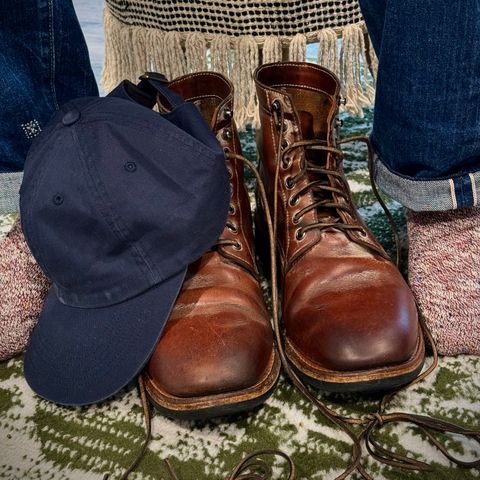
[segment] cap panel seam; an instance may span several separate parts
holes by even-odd
[[[190,152],[192,148],[197,153],[204,155],[215,155],[221,151],[221,149],[217,152],[201,142],[194,137],[188,134],[180,135],[185,132],[158,113],[158,119],[165,122],[170,126],[179,130],[178,132],[170,131],[162,131],[162,137],[168,137],[169,139],[177,141]],[[81,124],[86,125],[100,121],[112,121],[117,125],[131,128],[134,126],[145,127],[151,129],[153,123],[139,118],[131,117],[126,121],[121,117],[103,113],[91,112],[89,120],[81,119]],[[152,111],[155,115],[157,113]]]
[[[95,191],[99,197],[100,201],[105,203],[108,207],[108,211],[100,207],[98,210],[104,218],[117,239],[125,243],[131,247],[134,254],[135,262],[142,274],[149,276],[149,283],[158,281],[161,277],[156,270],[153,270],[150,265],[151,261],[139,246],[126,239],[131,235],[129,231],[121,217],[113,214],[113,204],[100,178],[100,174],[95,166],[95,162],[92,162],[89,153],[84,151],[80,144],[76,129],[74,127],[73,132],[74,140],[79,150],[84,155],[79,155],[81,160],[84,164],[87,175]],[[91,174],[90,167],[95,170],[95,178]]]

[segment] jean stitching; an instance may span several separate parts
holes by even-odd
[[[51,61],[50,70],[50,85],[55,109],[59,109],[55,85],[55,60],[56,62],[55,53],[55,46],[54,23],[54,17],[53,0],[48,0],[49,10],[49,22],[50,56],[50,63]]]

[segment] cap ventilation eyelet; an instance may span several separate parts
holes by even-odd
[[[124,164],[124,168],[127,172],[131,173],[136,171],[137,167],[135,162],[127,162]]]
[[[58,193],[54,195],[52,199],[53,203],[58,206],[62,204],[63,204],[64,199],[62,195]]]

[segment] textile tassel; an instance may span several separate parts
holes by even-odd
[[[318,54],[318,64],[327,68],[334,72],[338,76],[340,73],[339,42],[338,35],[334,29],[330,28],[322,29],[318,34],[317,39],[319,43]]]
[[[147,33],[146,29],[139,27],[131,27],[131,48],[133,52],[132,73],[134,76],[131,80],[136,80],[140,75],[146,71],[150,71],[150,63],[148,59],[147,50],[147,45],[146,41]]]
[[[282,45],[281,40],[277,37],[273,36],[271,37],[267,37],[263,45],[262,56],[262,63],[268,63],[280,61],[282,60]]]
[[[119,37],[120,41],[121,61],[122,70],[123,74],[121,80],[128,79],[134,82],[137,76],[135,69],[135,59],[132,53],[132,28],[128,27],[122,26],[119,31],[120,35]]]
[[[105,33],[105,50],[101,81],[103,88],[108,92],[114,88],[115,81],[114,79],[118,77],[119,63],[119,53],[117,48],[115,48],[118,43],[118,31],[114,23],[114,19],[107,7],[104,7],[103,12],[103,18]]]
[[[118,20],[107,6],[104,10],[105,40],[105,58],[102,73],[102,87],[107,93],[118,85],[125,78],[136,81],[139,75],[148,70],[162,72],[169,80],[189,72],[209,69],[222,73],[232,79],[235,89],[235,119],[239,128],[243,128],[246,123],[253,121],[254,126],[258,125],[258,112],[252,73],[260,62],[265,63],[280,61],[286,56],[293,61],[305,61],[307,42],[319,40],[318,63],[331,70],[340,77],[342,85],[342,93],[346,100],[345,110],[352,114],[363,116],[363,107],[371,105],[374,100],[376,75],[378,60],[366,34],[363,22],[341,28],[326,28],[313,35],[298,34],[290,38],[271,36],[260,39],[253,36],[233,37],[222,34],[211,36],[195,32],[163,31],[158,28],[132,26]],[[342,38],[340,49],[339,34]]]
[[[169,80],[185,74],[187,70],[186,66],[185,53],[182,46],[182,36],[180,32],[172,31],[164,33],[165,66],[165,71],[164,73]]]
[[[346,99],[346,105],[344,109],[363,118],[362,106],[367,106],[371,103],[364,92],[361,80],[361,69],[360,65],[361,57],[361,43],[360,36],[363,40],[363,30],[361,26],[357,25],[344,27],[341,54],[341,66],[340,71],[343,82],[343,93]]]
[[[258,65],[259,59],[259,48],[255,39],[253,36],[245,36],[237,39],[235,47],[235,53],[232,76],[236,91],[235,119],[240,128],[257,116],[257,107],[254,83],[252,77],[253,72]]]
[[[165,38],[164,32],[156,29],[147,29],[146,38],[146,48],[150,63],[150,67],[151,71],[153,71],[165,74],[166,77],[166,69],[167,71],[165,56],[165,51],[164,42]]]
[[[292,39],[290,43],[289,52],[289,59],[292,61],[297,61],[301,62],[305,61],[306,57],[306,45],[307,43],[306,36],[302,34],[296,34]]]
[[[365,87],[365,91],[366,97],[368,101],[367,106],[374,103],[375,99],[375,87],[376,73],[371,71],[373,85],[370,83],[369,78],[370,66],[368,62],[368,59],[365,34],[363,31],[358,34],[359,38],[360,48],[360,54],[363,65],[363,67],[360,71],[360,75],[363,77],[360,80]]]
[[[187,34],[185,42],[185,49],[186,65],[187,71],[191,73],[207,70],[207,58],[206,60],[207,52],[206,42],[204,34],[194,32]]]
[[[228,76],[231,75],[231,60],[230,62],[231,52],[230,37],[226,35],[218,35],[213,37],[210,46],[210,61],[212,70],[223,74]]]
[[[115,18],[107,7],[104,7],[103,17],[105,28],[105,54],[101,82],[103,88],[106,93],[110,92],[120,81],[126,77],[128,63],[125,58],[125,54],[122,48],[122,37],[126,34],[121,32],[128,29],[124,25]]]

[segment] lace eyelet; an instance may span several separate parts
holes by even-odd
[[[288,125],[285,119],[282,124],[279,119],[276,123],[276,127],[277,131],[286,132],[288,128]]]
[[[231,140],[233,136],[233,135],[232,131],[228,128],[225,128],[222,133],[222,138],[225,140]]]
[[[359,236],[364,237],[362,238],[367,238],[368,236],[367,232],[363,230],[362,230],[360,231],[359,232]]]
[[[292,222],[295,226],[296,225],[300,222],[300,216],[299,216],[296,214],[294,214],[292,218]]]
[[[236,209],[234,205],[230,204],[229,209],[228,211],[229,215],[235,215],[236,211]]]
[[[281,167],[285,170],[290,168],[293,162],[293,161],[291,157],[287,157],[287,159],[282,160]]]
[[[274,112],[278,113],[281,109],[281,104],[279,100],[277,99],[278,100],[274,100],[271,107]]]
[[[292,179],[290,176],[285,178],[285,183],[284,181],[285,186],[288,190],[292,190],[294,186]]]
[[[285,139],[283,139],[281,143],[281,147],[284,149],[285,149],[289,146],[289,142]]]
[[[288,199],[289,206],[293,207],[297,205],[299,201],[299,197],[297,195],[293,195]]]
[[[302,229],[303,228],[300,228],[296,230],[295,236],[296,240],[300,242],[301,241],[304,239],[306,234],[305,233]]]
[[[232,245],[233,248],[238,251],[242,250],[242,244],[240,242],[236,242],[236,244]]]
[[[231,120],[233,116],[233,111],[229,108],[228,107],[223,110],[223,115],[224,120]]]
[[[227,225],[228,230],[232,233],[235,234],[239,233],[238,232],[238,228],[234,225],[233,224],[231,225]]]

